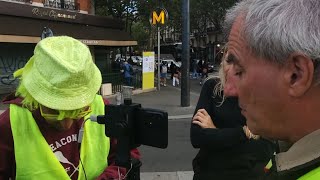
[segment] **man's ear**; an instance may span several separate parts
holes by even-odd
[[[289,90],[288,88],[289,95],[295,97],[299,97],[306,93],[312,84],[314,72],[314,65],[310,57],[308,57],[302,54],[296,53],[294,53],[289,56],[285,65],[285,76],[286,85],[287,83]]]

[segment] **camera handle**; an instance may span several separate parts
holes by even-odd
[[[138,159],[131,159],[131,169],[127,169],[127,174],[128,172],[127,179],[125,180],[140,180],[140,168],[142,164],[142,162]]]
[[[125,179],[128,180],[140,180],[140,168],[142,164],[140,160],[131,158],[130,153],[131,149],[140,146],[135,143],[135,139],[133,131],[134,129],[134,115],[137,109],[141,108],[141,104],[136,104],[131,101],[125,101],[125,103],[117,106],[117,117],[114,117],[108,113],[106,108],[106,115],[102,116],[91,117],[92,120],[97,122],[100,124],[106,124],[106,134],[108,137],[112,137],[117,139],[117,148],[115,158],[115,164],[118,166],[124,167],[128,170]]]

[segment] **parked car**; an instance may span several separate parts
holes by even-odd
[[[175,64],[177,68],[178,66],[180,69],[181,66],[181,62],[178,62],[172,59],[163,59],[162,62],[166,62],[167,65],[170,70],[171,63]]]
[[[163,59],[162,58],[161,63],[164,62],[166,62],[168,68],[167,69],[167,70],[170,74],[171,71],[170,70],[171,63],[175,64],[175,66],[181,68],[181,62],[178,62],[172,59]],[[158,66],[157,63],[157,59],[155,65],[155,69],[156,71]]]
[[[131,56],[133,63],[139,66],[142,66],[143,58],[140,56]]]

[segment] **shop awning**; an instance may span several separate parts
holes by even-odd
[[[35,9],[43,11],[47,9],[29,6],[25,6],[28,10],[23,14],[27,14],[29,16],[20,16],[9,14],[10,11],[6,11],[5,7],[0,7],[0,20],[1,24],[0,33],[0,42],[29,43],[37,43],[40,39],[43,28],[46,27],[50,28],[53,32],[54,36],[61,35],[65,35],[73,37],[80,40],[87,45],[110,46],[132,46],[137,45],[137,41],[133,40],[131,36],[126,32],[120,29],[117,21],[106,21],[106,18],[89,15],[74,13],[75,19],[67,19],[69,15],[66,16],[65,21],[52,18],[46,18],[43,16],[36,16],[34,12]],[[60,11],[55,10],[54,13],[65,15],[65,14],[60,13],[64,11]],[[9,6],[11,4],[5,3]],[[49,13],[53,11],[54,10],[50,10]],[[47,16],[49,14],[43,14]],[[110,25],[106,24],[110,22]]]

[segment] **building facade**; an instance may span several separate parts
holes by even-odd
[[[0,90],[0,94],[4,94],[10,92],[16,87],[18,82],[13,77],[13,72],[25,65],[25,64],[33,54],[33,50],[37,42],[41,41],[41,36],[49,35],[65,35],[73,37],[88,45],[91,51],[95,61],[101,72],[104,74],[112,71],[112,58],[111,54],[114,49],[118,47],[124,47],[137,45],[137,42],[132,39],[128,33],[124,32],[124,23],[120,20],[104,17],[92,15],[93,14],[90,0],[36,0],[32,1],[28,0],[16,0],[6,1],[0,0]]]
[[[224,44],[223,35],[221,31],[216,31],[213,25],[209,23],[208,24],[208,25],[205,32],[201,33],[194,31],[190,34],[190,42],[191,46],[195,49],[197,59],[202,59],[207,60],[207,61],[212,63],[219,64],[221,59],[222,53],[221,55],[221,50]]]

